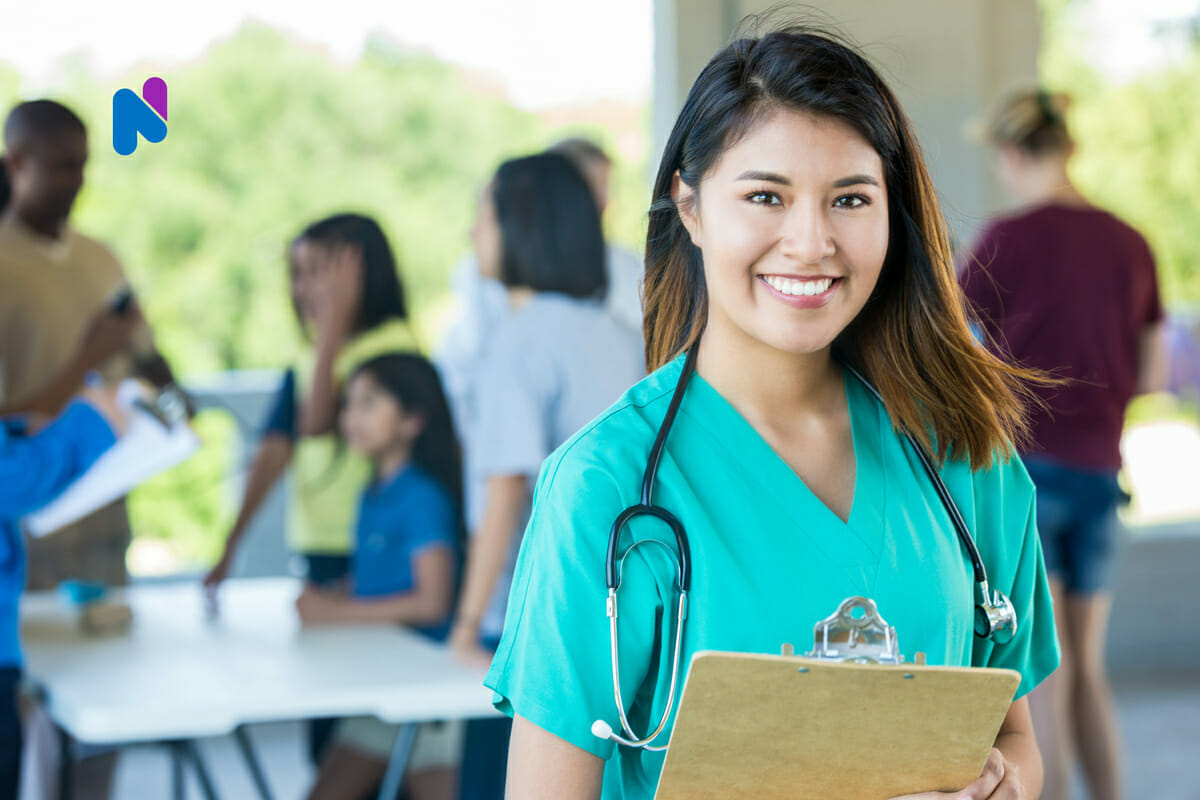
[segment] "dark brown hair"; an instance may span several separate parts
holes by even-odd
[[[692,345],[702,333],[707,317],[707,295],[701,253],[691,242],[670,193],[674,174],[694,190],[724,152],[774,109],[798,110],[839,120],[858,132],[881,155],[889,201],[889,245],[879,279],[864,308],[834,342],[836,352],[859,368],[881,393],[893,424],[912,433],[936,458],[967,458],[975,469],[1009,456],[1027,433],[1023,401],[1030,395],[1024,381],[1039,377],[1001,361],[976,342],[970,330],[964,301],[957,283],[944,219],[912,127],[890,89],[863,56],[833,35],[807,27],[793,26],[757,37],[740,38],[714,56],[693,85],[669,137],[655,182],[646,249],[645,328],[647,367],[655,370]]]

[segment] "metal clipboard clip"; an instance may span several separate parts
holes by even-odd
[[[814,629],[814,649],[803,656],[817,660],[871,664],[889,664],[896,665],[904,663],[904,656],[900,654],[895,629],[882,618],[874,601],[863,597],[855,596],[843,601],[834,614],[819,622]]]

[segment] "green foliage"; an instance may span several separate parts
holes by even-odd
[[[452,302],[447,292],[451,266],[467,252],[477,193],[503,158],[539,150],[561,133],[454,67],[375,39],[353,67],[338,67],[322,50],[297,44],[286,35],[259,24],[249,24],[195,62],[168,69],[130,73],[120,85],[101,85],[80,62],[67,65],[59,98],[77,110],[90,125],[91,153],[87,184],[76,208],[75,224],[114,246],[136,287],[161,349],[183,378],[222,370],[285,366],[295,359],[300,344],[289,303],[284,255],[287,244],[306,223],[337,211],[354,210],[377,217],[393,244],[423,342],[434,343]],[[200,455],[132,495],[130,507],[136,536],[166,540],[186,564],[212,561],[236,510],[227,480],[233,468],[233,423],[218,413],[205,413],[196,423],[206,443]],[[120,157],[111,149],[111,95],[121,84],[137,89],[149,74],[160,74],[170,87],[169,134],[161,144],[142,144],[132,156]],[[640,249],[645,217],[644,165],[639,161],[615,170],[610,228],[623,243]],[[0,101],[9,107],[18,95],[17,74],[0,62]]]
[[[1057,90],[1066,90],[1074,97],[1069,120],[1078,146],[1072,165],[1072,175],[1086,196],[1131,223],[1145,235],[1155,252],[1164,299],[1170,306],[1200,301],[1200,190],[1200,127],[1194,123],[1200,116],[1200,47],[1188,58],[1115,87],[1086,61],[1081,51],[1078,13],[1085,4],[1079,0],[1043,0],[1044,42],[1041,65],[1043,83]]]

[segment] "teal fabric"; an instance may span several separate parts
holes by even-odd
[[[784,642],[802,652],[812,648],[813,626],[852,594],[871,597],[896,631],[905,656],[924,651],[930,664],[1005,667],[1021,672],[1020,697],[1052,672],[1060,661],[1050,597],[1035,525],[1033,486],[1018,458],[977,473],[964,463],[946,463],[941,473],[976,538],[993,586],[1009,594],[1020,618],[1017,636],[1003,647],[973,637],[974,584],[969,560],[921,464],[892,426],[883,408],[853,376],[845,376],[857,467],[854,500],[847,524],[831,512],[716,390],[697,374],[688,388],[661,464],[653,499],[680,517],[690,537],[693,560],[692,592],[684,636],[684,664],[700,649],[778,654]],[[617,747],[590,734],[591,722],[602,718],[619,731],[612,679],[605,583],[605,553],[611,522],[621,510],[637,501],[647,455],[682,367],[681,357],[636,384],[610,409],[557,450],[544,464],[536,487],[533,510],[517,564],[502,641],[485,682],[499,710],[520,716],[607,761],[603,798],[652,798],[665,755]],[[670,681],[670,661],[658,651],[663,634],[671,632],[674,564],[658,547],[641,547],[627,559],[619,599],[622,693],[634,730],[642,735],[661,715]],[[670,542],[667,526],[651,520],[635,522],[621,542],[651,536]]]

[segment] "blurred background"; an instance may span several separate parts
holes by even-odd
[[[196,421],[207,445],[198,457],[133,494],[131,571],[145,576],[197,570],[214,560],[236,510],[240,431],[257,429],[261,412],[254,400],[274,387],[276,369],[293,360],[299,337],[287,301],[284,250],[303,222],[346,208],[378,216],[394,244],[424,342],[434,346],[454,311],[450,267],[467,252],[476,191],[498,161],[574,133],[595,137],[615,157],[609,236],[640,253],[652,170],[684,90],[752,3],[620,0],[597,7],[540,0],[516,0],[499,9],[481,0],[444,4],[344,2],[304,8],[261,0],[214,2],[165,12],[160,3],[122,2],[25,5],[0,34],[0,105],[46,94],[79,110],[91,130],[91,163],[75,217],[77,226],[113,246],[132,278],[165,356],[210,406]],[[827,9],[886,69],[918,127],[956,236],[965,245],[988,213],[1004,206],[983,151],[967,137],[967,129],[1003,91],[1035,81],[1074,94],[1070,120],[1080,145],[1074,176],[1085,193],[1144,232],[1156,254],[1165,301],[1183,323],[1200,297],[1200,204],[1194,191],[1200,168],[1200,6],[1195,0],[1043,0],[1039,3],[940,3],[928,1],[887,6],[862,2],[829,3]],[[1127,518],[1136,526],[1200,518],[1200,433],[1195,402],[1157,397],[1140,400],[1132,410],[1127,473],[1137,489]],[[169,137],[126,158],[109,148],[112,92],[121,87],[138,88],[149,75],[163,76],[170,90]],[[1157,454],[1164,444],[1172,450],[1169,468]]]
[[[743,16],[766,6],[755,0],[615,0],[590,4],[544,0],[306,4],[224,0],[182,5],[136,0],[27,4],[6,11],[0,33],[0,106],[41,95],[59,99],[78,111],[90,128],[91,160],[74,224],[115,248],[136,288],[161,350],[204,408],[195,422],[205,446],[192,460],[136,490],[129,504],[135,540],[128,561],[134,576],[198,575],[216,559],[236,511],[247,457],[282,366],[293,361],[300,342],[288,300],[285,248],[304,222],[347,209],[379,218],[395,248],[423,343],[434,347],[457,309],[449,286],[453,265],[467,253],[476,194],[499,161],[577,133],[596,139],[615,158],[608,235],[636,252],[642,250],[650,182],[666,132],[694,76]],[[1071,167],[1080,190],[1142,231],[1154,249],[1165,303],[1181,342],[1191,335],[1200,315],[1200,6],[1198,0],[917,0],[887,3],[847,0],[821,3],[822,18],[847,30],[884,69],[916,123],[958,244],[965,247],[988,215],[1006,207],[985,151],[968,136],[970,126],[1007,91],[1036,83],[1074,96],[1068,119],[1080,147]],[[1200,673],[1200,625],[1176,622],[1180,604],[1196,601],[1194,576],[1200,564],[1200,373],[1183,370],[1178,394],[1140,398],[1131,408],[1124,444],[1126,489],[1132,494],[1109,648],[1115,669],[1154,663]],[[110,147],[112,94],[162,76],[170,90],[169,136],[124,158]],[[238,572],[265,575],[286,571],[278,496],[255,523]],[[1155,725],[1177,700],[1145,694],[1131,706],[1128,684],[1121,714]],[[1200,708],[1200,688],[1186,684],[1193,711]]]

